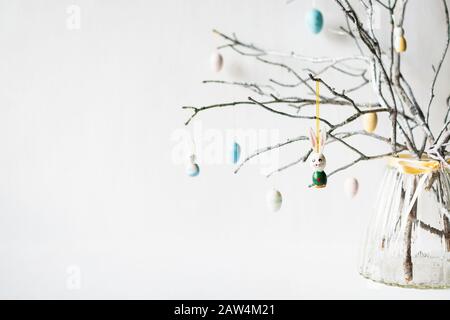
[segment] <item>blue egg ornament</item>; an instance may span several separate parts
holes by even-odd
[[[195,177],[199,175],[200,169],[198,165],[199,164],[193,163],[189,163],[186,168],[186,172],[188,176],[193,177]]]
[[[320,33],[323,27],[324,20],[323,17],[322,13],[317,9],[311,9],[306,15],[306,23],[307,25],[314,34],[316,34]]]
[[[232,162],[235,164],[239,161],[241,152],[241,148],[239,144],[236,142],[233,143],[232,154]]]

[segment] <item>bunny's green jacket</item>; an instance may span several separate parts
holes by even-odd
[[[325,172],[323,171],[315,171],[313,174],[312,178],[313,180],[313,186],[318,187],[325,187],[327,183],[327,177]]]

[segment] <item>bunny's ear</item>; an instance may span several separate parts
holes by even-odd
[[[311,127],[309,130],[311,146],[312,146],[313,150],[316,150],[317,144],[316,137],[315,133]]]
[[[320,139],[321,139],[320,142],[320,152],[322,153],[324,149],[326,143],[327,137],[327,133],[324,131],[322,131]]]

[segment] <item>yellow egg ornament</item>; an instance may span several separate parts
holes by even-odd
[[[395,49],[397,53],[405,52],[407,48],[407,44],[406,40],[404,36],[404,32],[403,28],[400,27],[396,27],[394,30],[395,42]]]
[[[375,130],[377,126],[378,118],[377,113],[373,112],[369,113],[367,113],[363,115],[363,127],[365,131],[369,133],[373,133]]]

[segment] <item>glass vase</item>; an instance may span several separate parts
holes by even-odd
[[[418,160],[391,158],[385,172],[376,201],[375,210],[368,228],[362,254],[360,270],[361,275],[375,281],[391,285],[420,288],[450,288],[450,217],[449,213],[450,181],[449,171],[446,166],[428,159]]]

